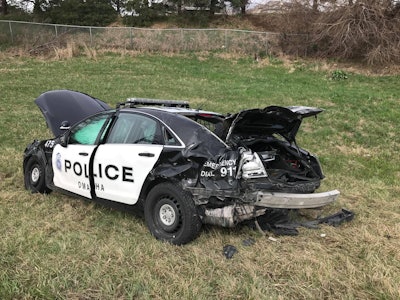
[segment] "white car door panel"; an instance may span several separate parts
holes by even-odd
[[[128,204],[135,204],[138,199],[144,182],[148,174],[152,170],[160,155],[163,148],[163,145],[141,144],[104,144],[99,146],[95,154],[93,165],[94,183],[96,197]]]
[[[92,145],[86,145],[72,144],[67,147],[56,145],[53,151],[52,158],[52,162],[54,173],[53,181],[55,186],[68,191],[85,197],[91,199],[89,177],[89,161],[93,151],[96,146]]]

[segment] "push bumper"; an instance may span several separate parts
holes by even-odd
[[[255,193],[256,200],[254,205],[262,207],[275,208],[294,209],[309,208],[315,208],[324,206],[335,201],[338,197],[340,193],[338,190],[333,190],[327,192],[307,194],[299,194],[259,191]]]

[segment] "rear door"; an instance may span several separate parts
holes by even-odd
[[[94,186],[96,197],[128,204],[135,204],[139,197],[144,182],[156,163],[163,149],[164,139],[161,133],[161,125],[159,121],[146,114],[127,112],[120,112],[108,136],[105,144],[101,144],[95,152],[93,164]]]

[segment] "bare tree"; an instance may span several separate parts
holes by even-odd
[[[250,0],[230,0],[232,7],[236,9],[240,9],[241,16],[246,14],[246,7]]]
[[[340,7],[327,13],[321,14],[314,24],[313,32],[315,37],[313,41],[318,47],[321,55],[329,57],[352,58],[362,58],[371,64],[398,62],[400,61],[400,13],[395,6],[389,5],[387,1],[364,0],[357,2],[353,5]]]
[[[8,12],[8,5],[6,0],[0,0],[0,15],[6,15]]]
[[[312,0],[312,8],[314,11],[318,11],[318,7],[319,5],[318,0]]]

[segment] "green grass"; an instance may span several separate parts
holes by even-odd
[[[258,63],[249,58],[224,59],[215,55],[185,55],[166,57],[155,55],[129,55],[105,54],[93,59],[80,57],[63,60],[0,57],[0,299],[112,299],[121,298],[156,299],[393,299],[399,299],[400,269],[399,148],[400,93],[399,76],[370,77],[346,71],[347,79],[332,80],[332,70],[323,71],[317,64],[287,64],[276,60]],[[320,190],[338,188],[341,192],[339,202],[313,214],[326,214],[345,207],[357,213],[355,220],[337,228],[324,226],[319,230],[301,229],[300,235],[293,237],[278,237],[275,243],[258,233],[242,226],[232,230],[207,226],[200,237],[189,245],[178,247],[156,241],[149,233],[142,219],[131,214],[114,211],[56,193],[47,196],[31,194],[24,190],[21,161],[25,146],[35,138],[47,138],[50,134],[40,113],[32,101],[43,92],[52,89],[71,89],[89,93],[113,105],[130,97],[140,97],[189,100],[194,107],[225,112],[270,105],[297,105],[318,106],[327,110],[316,119],[306,120],[298,137],[299,145],[318,154],[327,177]],[[225,244],[235,245],[239,251],[232,260],[225,260],[221,250]],[[249,237],[256,239],[255,245],[248,247],[242,245],[242,241]]]

